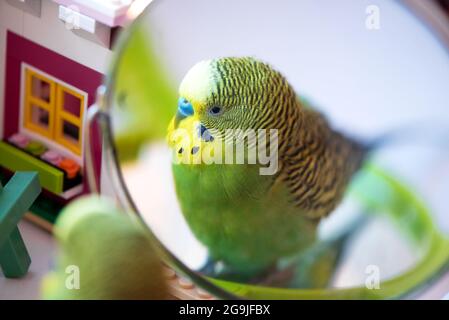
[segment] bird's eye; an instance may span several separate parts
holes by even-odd
[[[214,116],[218,115],[222,112],[222,108],[218,106],[214,106],[209,109],[209,114],[213,115]]]

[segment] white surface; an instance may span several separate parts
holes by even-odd
[[[70,23],[74,24],[74,21],[76,21],[76,27],[77,27],[90,33],[95,33],[96,26],[96,22],[95,19],[89,17],[64,6],[60,5],[59,8],[59,17],[63,22]]]
[[[29,251],[32,261],[29,272],[26,276],[20,279],[6,279],[0,269],[0,300],[13,299],[39,299],[40,295],[40,284],[43,276],[48,273],[51,268],[56,245],[51,235],[47,232],[26,221],[23,221],[18,225],[25,243]]]
[[[80,5],[112,18],[115,18],[119,16],[124,14],[131,4],[133,0],[66,0],[62,2],[67,3],[73,6]]]
[[[100,23],[110,27],[124,26],[135,19],[152,0],[53,0],[60,4],[71,8],[93,18]]]

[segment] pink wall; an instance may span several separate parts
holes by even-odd
[[[19,124],[21,69],[21,63],[24,62],[87,93],[88,95],[88,107],[94,103],[96,94],[96,90],[102,81],[103,75],[100,73],[26,39],[12,32],[8,31],[7,36],[6,69],[5,82],[4,117],[3,130],[5,139],[18,131]],[[95,165],[98,170],[101,165],[101,146],[97,129],[94,133]]]

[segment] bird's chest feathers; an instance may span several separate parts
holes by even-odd
[[[234,206],[238,203],[252,201],[258,201],[268,195],[273,177],[260,175],[258,166],[247,164],[196,164],[181,164],[173,164],[173,171],[178,193],[183,192],[189,193],[192,200],[202,204]],[[187,192],[186,188],[190,189]]]

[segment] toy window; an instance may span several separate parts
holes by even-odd
[[[25,80],[24,115],[23,119],[24,127],[31,131],[47,138],[63,146],[78,155],[81,155],[82,144],[83,120],[85,101],[85,96],[60,82],[29,68],[25,68]]]
[[[77,154],[81,154],[82,126],[84,97],[80,94],[66,87],[59,85],[57,88],[56,121],[55,140],[60,144],[71,150]]]
[[[49,79],[30,70],[27,70],[26,77],[25,111],[24,126],[30,130],[35,132],[48,138],[52,138],[53,116],[53,105],[55,98],[55,83]]]

